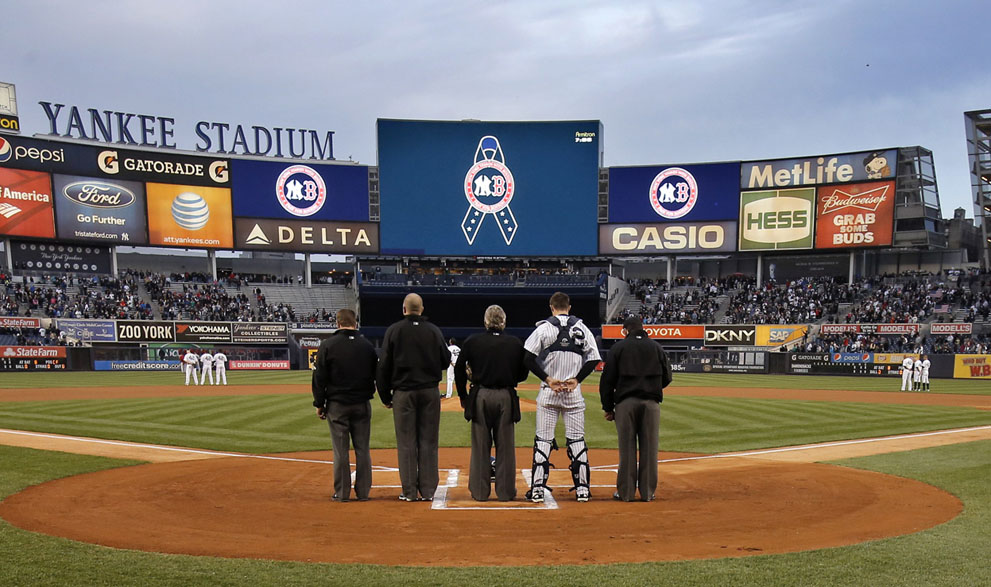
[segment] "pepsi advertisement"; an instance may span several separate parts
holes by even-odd
[[[737,220],[739,213],[739,189],[740,163],[705,164],[629,167],[609,167],[609,198],[608,215],[610,223],[723,221],[728,220]]]
[[[230,185],[230,160],[168,152],[127,150],[104,145],[98,146],[16,137],[0,137],[0,166],[54,173],[75,174],[121,180],[188,184],[192,185],[225,187]]]
[[[539,256],[554,255],[592,256],[597,254],[597,216],[598,172],[601,160],[601,123],[595,120],[542,122],[424,121],[378,119],[377,126],[380,183],[381,255]]]
[[[233,182],[233,208],[235,216],[252,218],[357,221],[369,221],[368,167],[359,165],[234,160],[232,164]]]
[[[82,176],[56,174],[52,177],[55,203],[56,231],[60,240],[102,242],[115,244],[136,245],[147,244],[147,232],[145,190],[143,183],[117,180],[112,181]]]

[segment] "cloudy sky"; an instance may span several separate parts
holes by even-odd
[[[800,156],[918,145],[933,149],[944,217],[960,206],[972,216],[963,111],[991,108],[991,64],[987,50],[987,3],[974,0],[789,2],[782,0],[643,2],[631,1],[478,1],[282,2],[178,0],[167,2],[88,0],[8,0],[0,24],[5,53],[0,81],[15,82],[23,132],[48,133],[48,122],[38,101],[172,117],[178,148],[194,148],[193,126],[199,120],[335,131],[335,156],[375,164],[375,118],[518,120],[601,119],[606,165],[696,162]]]

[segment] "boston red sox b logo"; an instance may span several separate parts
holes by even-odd
[[[474,163],[467,172],[464,182],[464,192],[470,206],[462,222],[462,230],[469,245],[473,243],[486,217],[490,215],[494,218],[506,244],[510,245],[518,229],[518,224],[509,206],[515,191],[515,181],[511,172],[505,164],[505,158],[497,138],[493,136],[485,136],[480,139],[474,158]]]

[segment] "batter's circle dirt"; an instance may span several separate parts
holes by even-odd
[[[612,488],[595,488],[591,503],[577,504],[567,491],[555,490],[559,510],[436,510],[428,502],[400,503],[397,488],[373,488],[371,501],[342,503],[330,501],[332,469],[328,464],[240,458],[224,458],[120,468],[47,482],[14,495],[0,503],[0,517],[21,528],[108,546],[169,553],[323,562],[429,566],[591,564],[707,558],[788,552],[844,545],[919,531],[949,520],[961,511],[962,503],[944,491],[917,481],[830,465],[783,463],[753,458],[731,458],[661,464],[659,499],[649,503],[612,501]],[[440,449],[441,468],[459,468],[466,476],[468,448]],[[616,463],[616,451],[596,450],[590,455],[593,466]],[[395,450],[378,450],[373,456],[376,465],[390,466],[395,462]],[[286,455],[329,461],[329,452]],[[530,463],[530,450],[518,449],[518,463]],[[612,474],[596,471],[592,480],[614,479]]]

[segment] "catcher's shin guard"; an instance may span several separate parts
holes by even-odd
[[[590,471],[587,454],[587,449],[584,438],[579,439],[567,439],[567,453],[571,463],[569,467],[571,471],[574,483],[574,489],[581,487],[589,489]]]
[[[557,449],[556,439],[545,440],[535,436],[532,469],[532,476],[531,487],[546,487],[546,481],[549,474],[549,469],[551,465],[549,461],[549,456],[552,451]]]

